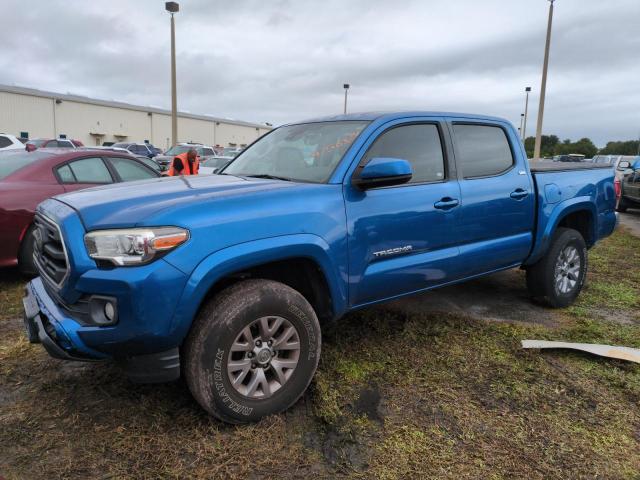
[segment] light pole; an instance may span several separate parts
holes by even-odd
[[[522,135],[523,127],[524,113],[521,113],[520,116],[520,126],[518,130],[521,135],[522,140],[524,141],[524,137]]]
[[[347,99],[348,89],[350,88],[350,84],[346,83],[344,85],[343,83],[344,93],[344,112],[345,116],[347,112]]]
[[[179,11],[179,4],[176,2],[166,2],[165,5],[166,10],[170,13],[171,17],[171,95],[172,97],[171,102],[172,134],[172,146],[177,144],[177,101],[176,78],[176,66],[175,43],[175,27],[174,14]]]
[[[548,24],[546,38],[541,85],[539,104],[534,152],[533,158],[535,160],[540,158],[541,139],[543,118],[546,87],[548,64],[551,35],[553,12],[553,6],[554,0],[549,0],[550,4],[548,18]]]
[[[526,94],[525,111],[524,116],[524,120],[522,133],[522,137],[523,143],[526,139],[526,129],[528,113],[528,106],[529,94],[531,91],[531,87],[526,87],[525,90]]]

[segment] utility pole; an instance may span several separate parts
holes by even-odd
[[[529,94],[531,91],[531,87],[527,87],[525,88],[526,96],[524,120],[522,138],[523,142],[525,141],[526,137],[526,129],[528,113],[528,106]]]
[[[524,113],[521,113],[520,116],[520,127],[518,128],[518,132],[522,135],[523,127]],[[524,136],[521,135],[521,137],[524,142]]]
[[[350,88],[350,84],[346,83],[344,85],[343,83],[344,93],[344,112],[345,116],[347,112],[347,99],[348,89]]]
[[[172,147],[177,144],[178,131],[177,124],[177,100],[176,77],[176,64],[175,41],[175,25],[174,14],[179,11],[179,4],[176,2],[166,2],[165,5],[166,10],[171,14],[171,98],[172,136]]]
[[[533,159],[538,160],[540,156],[542,129],[544,109],[547,76],[549,53],[550,44],[553,13],[553,6],[554,0],[549,0],[550,3],[549,10],[547,32],[546,38],[541,85],[539,104],[534,152]]]

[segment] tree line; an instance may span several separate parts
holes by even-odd
[[[600,149],[588,138],[582,138],[574,143],[569,139],[560,141],[559,137],[555,135],[542,135],[541,140],[541,157],[552,157],[556,155],[571,154],[583,154],[587,159],[599,154],[638,155],[640,144],[639,140],[619,141],[609,141],[604,148]],[[535,137],[527,137],[525,140],[525,149],[528,157],[533,159]]]

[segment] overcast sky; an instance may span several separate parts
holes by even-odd
[[[547,0],[182,0],[177,20],[178,109],[244,120],[277,124],[343,111],[343,83],[350,83],[349,111],[413,109],[486,113],[508,118],[517,125],[524,108],[524,86],[532,86],[527,133],[534,134],[548,10]],[[0,34],[0,83],[170,108],[170,50],[169,17],[161,0],[62,1],[4,0]],[[601,147],[607,140],[637,138],[640,132],[640,0],[556,0],[543,133],[554,133],[563,138],[591,137]]]

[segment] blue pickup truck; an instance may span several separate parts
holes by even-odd
[[[587,249],[614,230],[617,222],[612,168],[589,164],[529,163],[516,132],[508,121],[486,116],[425,112],[357,114],[311,120],[282,126],[259,139],[217,175],[164,178],[95,188],[54,197],[39,205],[35,221],[34,261],[41,275],[28,283],[24,300],[26,333],[32,342],[40,342],[55,358],[88,361],[110,360],[120,363],[131,380],[143,382],[171,381],[182,375],[197,401],[210,413],[226,422],[245,423],[288,408],[304,393],[317,367],[321,349],[321,325],[357,308],[512,268],[523,268],[532,298],[556,308],[571,304],[582,288],[587,270]]]

